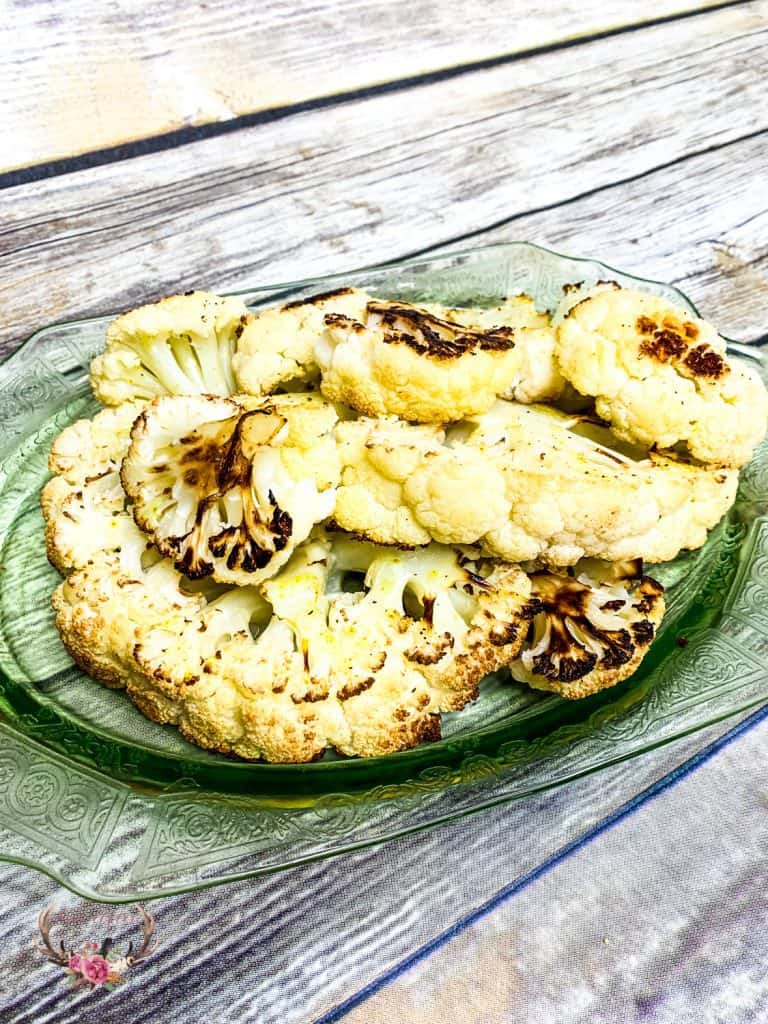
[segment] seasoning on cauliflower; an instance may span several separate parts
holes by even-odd
[[[375,756],[440,737],[440,711],[459,709],[476,697],[481,678],[515,658],[527,628],[529,580],[517,567],[490,563],[435,544],[419,552],[401,552],[321,533],[298,548],[281,572],[257,588],[236,588],[189,615],[181,631],[175,619],[144,632],[135,649],[144,676],[145,708],[155,702],[191,742],[246,758],[288,762],[314,760],[329,746],[347,755]]]
[[[532,595],[538,604],[520,657],[509,667],[513,678],[534,688],[554,691],[566,699],[580,699],[616,684],[634,673],[649,648],[664,612],[663,587],[649,577],[637,577],[637,569],[633,567],[628,578],[622,578],[622,566],[587,564],[576,568],[574,576],[539,572],[531,577]]]
[[[64,572],[86,565],[96,553],[118,549],[124,544],[145,543],[128,512],[124,511],[124,495],[119,477],[120,463],[130,441],[131,426],[143,407],[142,403],[127,403],[120,407],[103,410],[90,420],[82,419],[69,426],[54,440],[49,457],[49,467],[55,474],[42,490],[41,504],[46,525],[45,539],[48,558],[59,571]]]
[[[211,396],[162,396],[153,401],[135,423],[121,476],[137,525],[151,537],[161,552],[174,560],[177,569],[192,579],[211,575],[218,581],[248,585],[270,576],[287,561],[295,545],[305,540],[314,525],[331,515],[340,468],[331,431],[336,421],[336,410],[317,395],[305,394],[252,400],[247,407],[233,400]]]
[[[110,323],[107,329],[105,351],[93,359],[90,370],[91,385],[96,398],[105,405],[116,405],[137,399],[148,400],[162,394],[195,394],[204,393],[226,396],[236,391],[232,363],[237,339],[247,321],[247,310],[242,301],[234,297],[222,297],[202,291],[194,291],[181,295],[173,295],[125,313]]]
[[[734,499],[738,479],[736,470],[714,469],[691,464],[668,453],[638,451],[622,444],[601,424],[545,406],[526,406],[500,400],[488,412],[447,429],[411,425],[395,420],[364,419],[339,423],[336,429],[343,470],[333,519],[341,528],[383,543],[419,545],[434,539],[444,543],[480,544],[489,553],[510,562],[537,560],[549,566],[567,566],[586,556],[614,560],[639,557],[652,561],[672,560],[682,549],[699,547]]]
[[[129,694],[138,681],[139,691],[143,689],[141,670],[133,657],[140,633],[161,624],[167,625],[175,616],[181,624],[184,610],[187,615],[204,604],[203,596],[184,594],[179,587],[180,577],[167,560],[159,558],[143,542],[124,546],[119,551],[95,553],[87,564],[71,573],[54,592],[52,602],[56,616],[56,624],[65,647],[77,665],[90,675],[111,688],[128,688]]]
[[[705,463],[736,467],[746,463],[765,434],[768,417],[768,394],[755,369],[726,358],[725,342],[709,323],[655,295],[624,289],[609,281],[585,293],[578,290],[567,293],[555,318],[559,321],[557,356],[564,377],[583,395],[594,397],[596,414],[610,423],[616,435],[626,440],[660,448],[684,445],[693,457]]]

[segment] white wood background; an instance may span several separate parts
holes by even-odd
[[[60,158],[170,131],[186,125],[199,125],[481,61],[503,57],[719,5],[715,1],[655,0],[653,4],[620,0],[563,0],[553,3],[417,0],[382,3],[378,0],[325,0],[303,5],[274,0],[237,4],[229,0],[210,0],[204,3],[157,3],[152,0],[68,0],[7,0],[5,41],[0,53],[0,101],[9,111],[1,170]]]
[[[174,290],[203,286],[230,290],[334,271],[473,240],[528,239],[680,283],[728,335],[750,341],[766,333],[766,181],[768,4],[760,0],[537,55],[533,57],[287,117],[210,139],[12,187],[0,192],[1,342],[7,349],[47,322],[121,309]]]
[[[544,3],[417,0],[242,4],[229,0],[161,5],[143,0],[6,0],[0,73],[0,356],[46,323],[124,309],[173,290],[247,288],[468,244],[525,239],[679,284],[726,334],[749,342],[768,336],[768,0],[739,3],[582,1]],[[264,931],[252,923],[246,950],[232,921],[253,919],[251,887],[163,903],[168,922],[162,959],[149,969],[151,979],[78,1013],[81,1020],[221,1020],[233,988],[217,966],[218,948],[244,966],[237,994],[242,1006],[255,977],[262,989],[274,978],[254,960]],[[49,883],[31,885],[26,869],[4,867],[0,935],[20,964],[29,961],[28,936],[18,937],[11,901],[31,916],[50,895]],[[49,991],[49,974],[40,967],[33,1001],[26,997],[27,975],[12,967],[13,1008],[0,995],[0,1020],[37,1024],[70,1021],[69,1004]],[[644,864],[643,883],[657,884],[656,932],[644,921],[637,943],[657,941],[674,913],[663,868]],[[756,1022],[749,999],[728,1017],[707,1016],[710,1008],[695,993],[687,1007],[697,1024]],[[329,977],[344,996],[344,968],[330,953],[297,976],[320,988]],[[748,772],[765,784],[764,729],[747,765],[734,756],[730,771]],[[742,863],[739,833],[725,829],[718,840],[723,863]],[[173,985],[190,958],[185,936],[198,929],[210,944],[197,947],[185,989]],[[525,965],[545,985],[552,972],[533,949]],[[297,1005],[267,1020],[308,1023]],[[708,898],[729,902],[726,872]],[[676,763],[672,751],[654,754],[659,772]],[[317,872],[332,881],[349,869],[340,863]],[[235,1019],[264,1023],[256,1004]],[[615,1018],[634,1022],[633,1009],[617,1006]],[[386,1020],[371,1008],[354,1019]],[[634,845],[615,855],[632,864]],[[382,966],[373,958],[366,968],[372,978]],[[600,911],[610,928],[610,905]],[[632,976],[623,960],[614,969]]]

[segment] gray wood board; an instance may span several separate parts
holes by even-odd
[[[140,158],[6,190],[0,196],[3,319],[0,340],[6,352],[45,323],[126,308],[173,291],[202,286],[227,290],[352,268],[439,246],[511,218],[515,236],[567,245],[576,254],[587,253],[643,273],[656,265],[658,246],[655,237],[632,249],[629,240],[676,222],[691,239],[713,237],[699,231],[699,219],[739,230],[738,245],[754,254],[741,279],[733,263],[729,282],[737,280],[739,321],[719,324],[727,332],[747,339],[764,332],[760,310],[751,299],[757,273],[762,278],[760,189],[749,199],[754,219],[736,227],[740,214],[732,195],[735,174],[745,194],[764,165],[760,152],[765,135],[750,147],[750,137],[768,130],[764,90],[764,49],[768,36],[768,4],[761,2],[645,30],[643,46],[630,34],[412,89],[405,95],[379,96]],[[671,229],[665,274],[680,280],[700,271],[701,253],[686,265]],[[560,206],[550,215],[530,211]]]
[[[11,1],[7,11],[14,30],[6,33],[0,59],[0,96],[4,110],[4,142],[0,170],[47,161],[193,125],[224,121],[254,112],[312,100],[332,94],[563,43],[586,36],[714,6],[682,0],[656,0],[652,8],[625,0],[568,0],[537,6],[517,0],[500,4],[461,0],[452,3],[361,0],[290,5],[274,0],[252,5],[220,0],[197,4],[140,2],[109,4],[88,0],[62,5],[59,0]]]

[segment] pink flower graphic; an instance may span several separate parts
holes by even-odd
[[[73,953],[70,957],[67,965],[69,969],[75,972],[81,972],[82,966],[82,959],[80,955]]]
[[[110,964],[105,958],[98,954],[93,954],[82,959],[80,966],[80,971],[87,981],[94,985],[101,985],[106,982],[110,972]]]

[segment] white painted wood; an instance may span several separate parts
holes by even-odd
[[[764,168],[761,143],[700,164],[687,161],[678,172],[650,171],[768,128],[764,94],[764,50],[768,34],[768,4],[760,2],[642,31],[610,39],[386,96],[311,113],[174,150],[5,191],[0,195],[2,340],[13,344],[46,322],[126,308],[165,293],[198,285],[226,290],[342,270],[432,247],[536,208],[567,202],[543,226],[516,224],[509,234],[557,244],[673,278],[715,272],[715,250],[705,257],[706,237],[751,253],[743,277],[731,262],[740,297],[731,305],[746,310],[737,325],[720,325],[742,338],[765,333],[760,304],[751,300],[756,274],[764,273],[760,212],[762,191],[751,184]],[[698,249],[690,264],[677,263],[676,229],[667,230],[667,263],[657,271],[658,247],[654,236],[633,250],[628,240],[677,222]],[[618,186],[597,203],[578,196],[648,173],[636,188]],[[739,207],[730,203],[736,194],[748,196],[749,218],[739,227]],[[594,230],[588,238],[566,227],[586,223]]]
[[[506,54],[514,53],[685,11],[706,9],[716,1],[655,0],[653,7],[624,0],[572,0],[536,5],[518,0],[503,3],[427,0],[325,0],[295,5],[276,0],[252,4],[215,0],[200,4],[86,0],[63,4],[58,0],[11,0],[0,61],[0,100],[4,109],[4,140],[0,170],[42,162],[161,133],[186,125],[197,125]]]
[[[496,229],[482,233],[476,241],[482,244],[523,238],[575,255],[594,255],[621,269],[677,284],[726,335],[748,341],[768,334],[768,194],[755,184],[764,173],[768,135],[762,135],[701,156],[683,160],[657,172],[602,189],[589,196],[537,213],[525,214]],[[467,238],[463,245],[475,244],[475,240]]]

